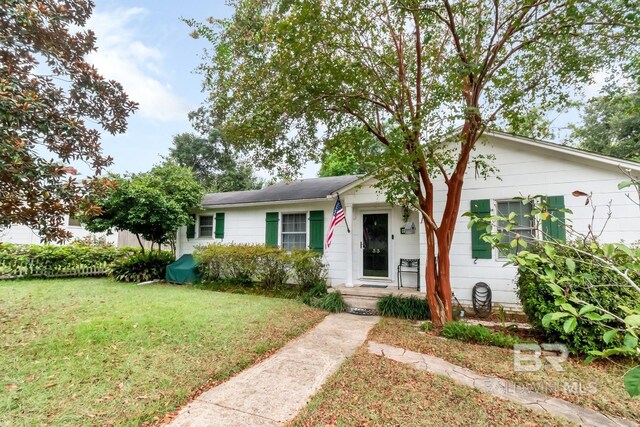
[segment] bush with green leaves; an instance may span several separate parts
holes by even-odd
[[[414,320],[426,320],[431,318],[428,303],[425,298],[419,298],[414,296],[404,297],[400,295],[385,295],[384,297],[380,298],[377,304],[377,310],[381,315],[386,316],[402,318]]]
[[[493,331],[481,325],[474,325],[463,322],[450,322],[444,325],[441,333],[444,337],[460,341],[506,348],[511,348],[522,341],[516,336],[497,331]]]
[[[116,281],[139,283],[154,280],[160,280],[165,279],[166,267],[176,259],[171,251],[148,251],[144,253],[138,253],[115,261],[112,265],[110,270],[110,274]]]
[[[76,272],[81,275],[83,269],[90,268],[96,270],[104,270],[105,276],[110,265],[115,261],[140,252],[136,248],[118,248],[108,245],[89,246],[82,243],[73,243],[66,245],[28,245],[0,244],[0,276],[40,277],[53,276],[63,274],[71,278]]]
[[[270,247],[263,245],[239,244],[224,244],[214,243],[209,245],[198,246],[194,252],[194,257],[198,263],[204,280],[209,281],[227,280],[248,285],[258,283],[267,288],[273,288],[286,285],[291,278],[299,286],[305,289],[309,289],[318,284],[326,286],[326,267],[320,254],[306,250],[298,250],[290,253],[282,249]]]
[[[296,283],[306,289],[311,288],[319,284],[326,284],[327,269],[322,259],[322,254],[313,251],[305,250],[293,250],[290,254],[293,271],[293,276]]]
[[[559,292],[563,295],[572,295],[589,305],[611,313],[619,313],[622,306],[640,309],[640,295],[627,286],[624,279],[604,264],[576,256],[580,253],[591,253],[599,250],[589,245],[577,244],[558,246],[538,244],[528,246],[528,251],[521,252],[513,259],[519,267],[517,282],[517,292],[524,311],[533,327],[545,337],[546,342],[560,342],[566,344],[572,354],[588,354],[592,351],[602,350],[608,346],[622,344],[623,336],[611,336],[609,342],[605,341],[605,333],[612,329],[612,319],[602,319],[601,315],[592,311],[583,313],[578,317],[556,314],[557,320],[564,318],[564,322],[550,322],[552,313],[558,312],[561,307],[557,305]],[[618,264],[623,264],[631,260],[624,251],[617,251],[610,256]],[[570,304],[564,302],[566,308],[577,313],[580,308],[572,309]]]

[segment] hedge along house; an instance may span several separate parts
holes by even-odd
[[[362,286],[387,286],[384,292],[396,291],[398,284],[398,269],[401,259],[420,259],[420,275],[401,272],[403,289],[413,289],[423,293],[426,240],[418,213],[387,204],[384,195],[374,187],[374,178],[352,176],[309,179],[272,185],[261,190],[211,194],[205,196],[194,227],[180,229],[177,243],[178,254],[191,253],[195,246],[213,242],[266,244],[287,249],[308,248],[323,253],[331,286],[351,292]],[[496,176],[485,179],[477,175],[472,161],[467,172],[451,253],[451,281],[454,294],[463,305],[471,305],[473,286],[482,281],[491,287],[494,304],[516,309],[519,305],[515,290],[516,268],[511,266],[504,267],[507,255],[480,240],[481,231],[469,229],[464,212],[471,211],[481,215],[518,213],[519,225],[513,230],[522,236],[542,236],[531,221],[524,217],[532,208],[513,198],[530,195],[546,195],[552,208],[569,208],[573,228],[580,233],[587,233],[590,225],[603,242],[640,242],[640,207],[629,200],[638,197],[627,189],[619,190],[617,184],[626,179],[623,170],[639,175],[640,164],[586,152],[557,144],[495,132],[486,135],[485,142],[476,147],[475,154],[495,155]],[[337,193],[342,201],[350,231],[342,221],[335,230],[331,247],[323,250]],[[441,180],[434,183],[435,217],[440,219],[446,199],[446,187]],[[545,233],[563,241],[568,236],[561,222],[544,222]],[[592,194],[593,203],[585,206],[585,198],[571,195],[576,191]],[[493,224],[498,230],[502,224]]]

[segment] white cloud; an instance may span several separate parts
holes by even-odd
[[[131,99],[139,104],[139,114],[147,118],[163,121],[185,120],[190,107],[188,102],[173,92],[162,71],[165,59],[163,53],[155,47],[147,45],[140,41],[136,33],[140,28],[146,12],[143,8],[122,8],[107,12],[95,12],[86,26],[96,33],[98,50],[87,57],[104,77],[120,82]]]

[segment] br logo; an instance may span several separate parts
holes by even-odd
[[[536,344],[514,344],[514,372],[531,372],[540,371],[543,367],[543,359],[557,372],[563,372],[564,368],[560,365],[567,360],[569,354],[567,346],[563,344],[554,344],[544,343],[540,345]]]

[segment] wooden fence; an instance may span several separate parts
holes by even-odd
[[[23,278],[54,278],[77,277],[104,276],[108,275],[110,266],[106,263],[95,265],[75,265],[51,267],[33,260],[29,260],[21,263],[10,262],[0,262],[0,280],[16,279]]]

